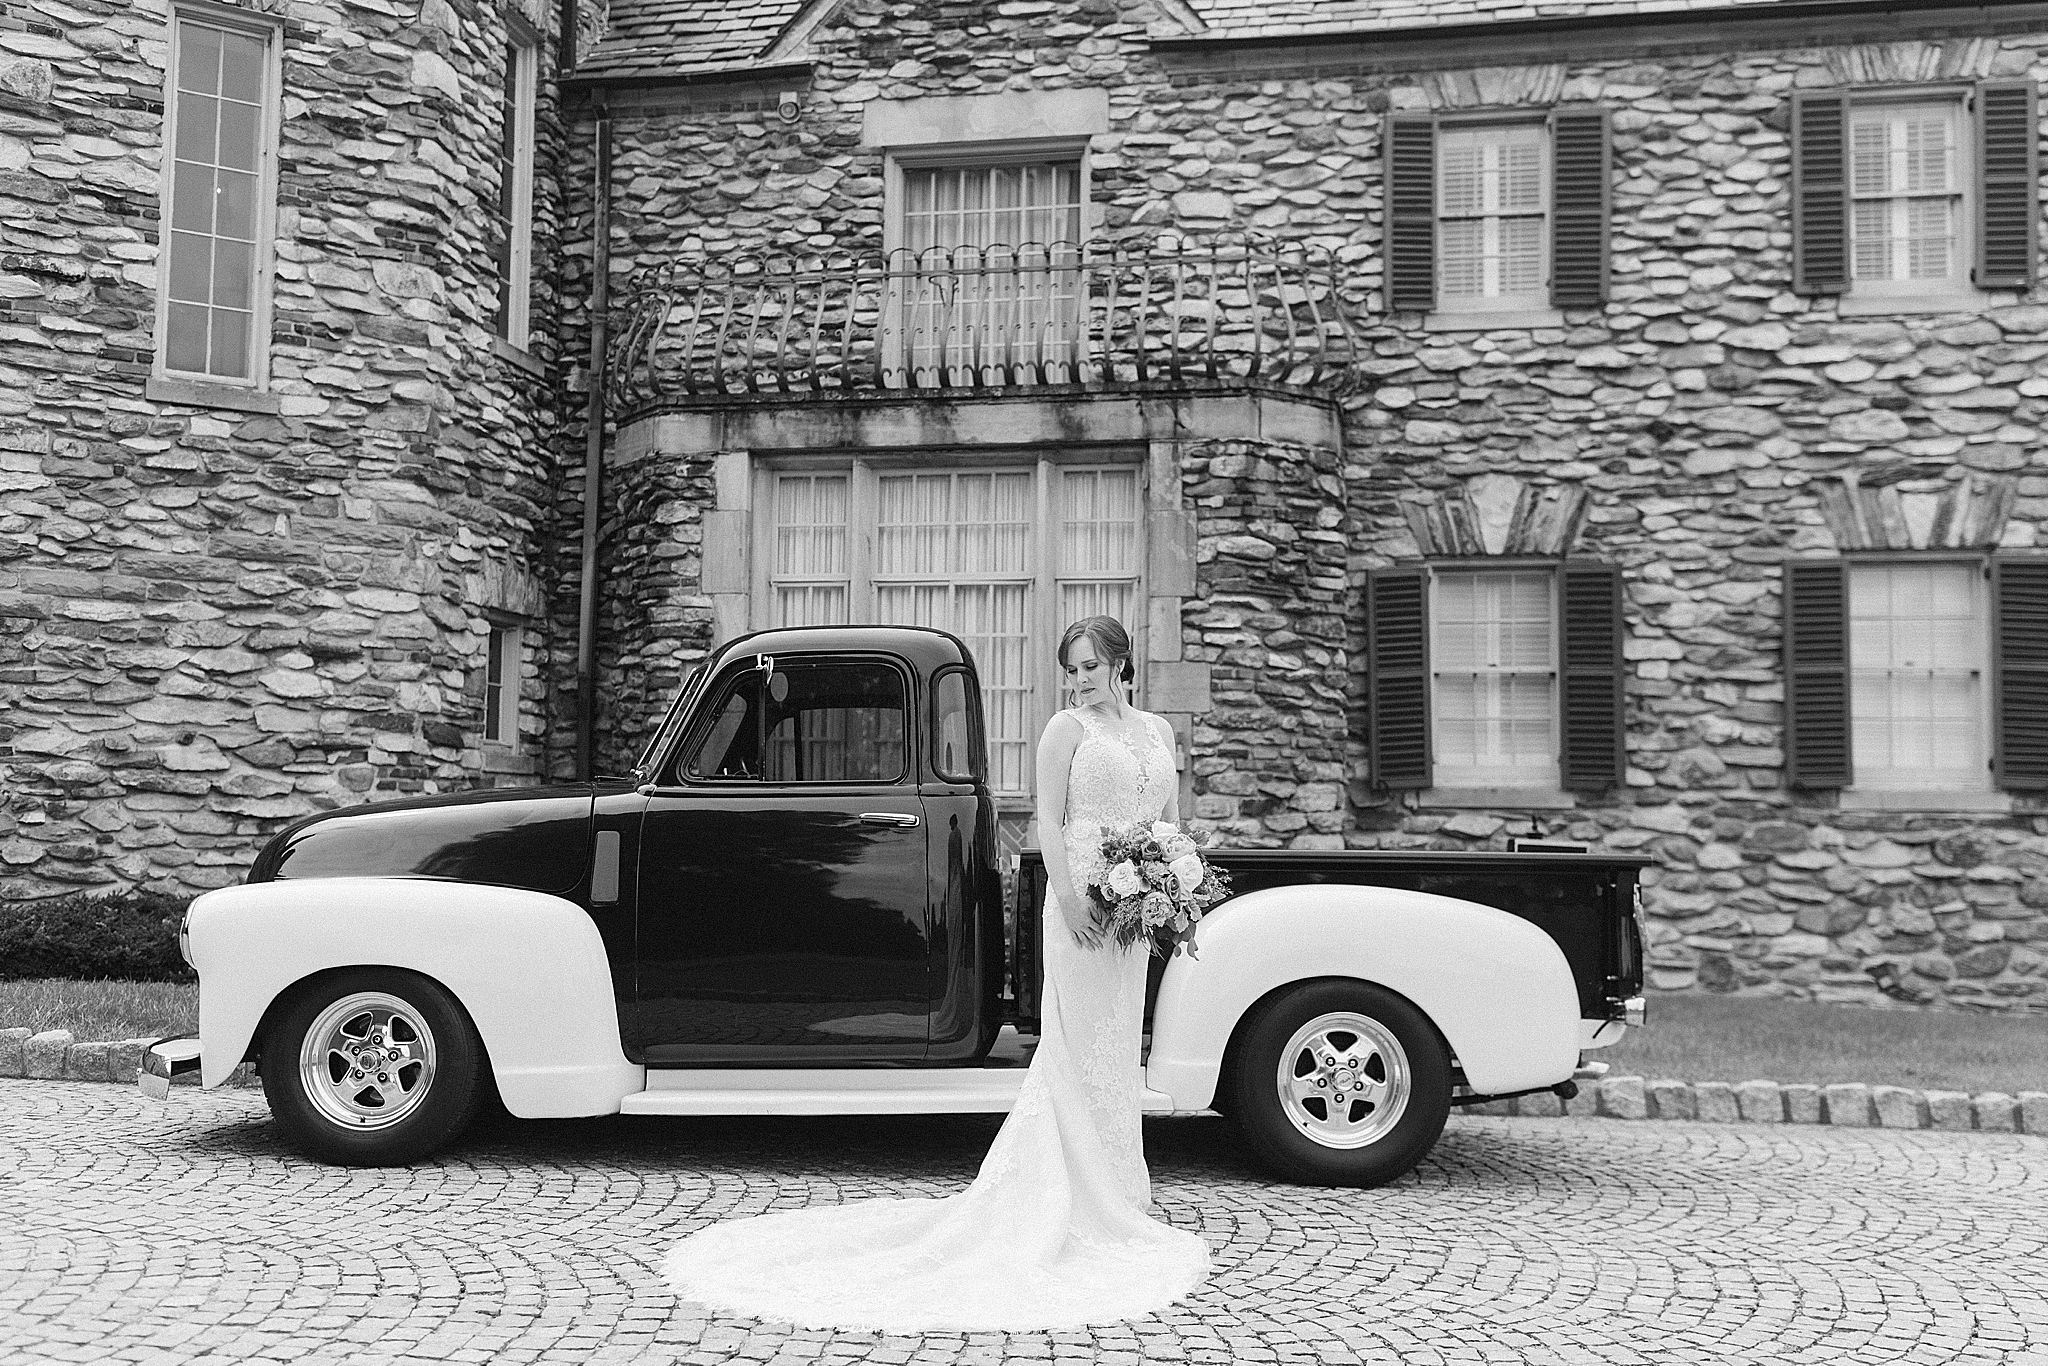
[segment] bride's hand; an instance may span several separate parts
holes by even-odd
[[[1096,922],[1093,914],[1094,902],[1083,894],[1071,898],[1063,897],[1059,901],[1069,929],[1076,943],[1083,948],[1100,948],[1103,942],[1103,932]]]

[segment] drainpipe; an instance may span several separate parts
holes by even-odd
[[[592,282],[589,296],[590,342],[583,495],[583,521],[578,632],[576,769],[579,777],[587,781],[595,776],[596,643],[599,521],[602,495],[606,375],[612,136],[610,115],[600,95],[597,107],[595,181],[594,185]]]

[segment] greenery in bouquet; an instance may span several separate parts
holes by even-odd
[[[1155,955],[1168,956],[1185,948],[1192,957],[1194,929],[1205,912],[1228,895],[1227,877],[1202,857],[1198,843],[1173,823],[1163,821],[1104,830],[1102,841],[1102,881],[1089,884],[1086,893],[1095,904],[1095,919],[1107,934],[1126,947],[1143,939]]]

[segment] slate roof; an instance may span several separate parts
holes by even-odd
[[[1153,36],[1215,40],[1380,32],[1550,19],[1724,10],[1771,5],[1779,0],[1181,0],[1207,27],[1186,33],[1164,24]],[[606,35],[579,66],[577,75],[595,77],[699,75],[742,70],[757,63],[801,11],[807,0],[612,0]]]
[[[1219,39],[1370,32],[1468,26],[1499,22],[1725,10],[1773,4],[1778,0],[1188,0],[1207,25],[1206,32],[1188,36]]]
[[[635,75],[704,74],[753,66],[803,7],[804,0],[612,0],[606,34],[577,67],[577,75],[614,77]]]

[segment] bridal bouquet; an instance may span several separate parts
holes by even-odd
[[[1194,927],[1206,910],[1227,896],[1227,877],[1204,860],[1195,841],[1174,824],[1163,821],[1104,830],[1102,841],[1103,881],[1087,885],[1087,895],[1096,903],[1098,924],[1119,943],[1127,946],[1146,938],[1154,954],[1160,953],[1156,932],[1164,930],[1174,953],[1186,946],[1192,956]]]

